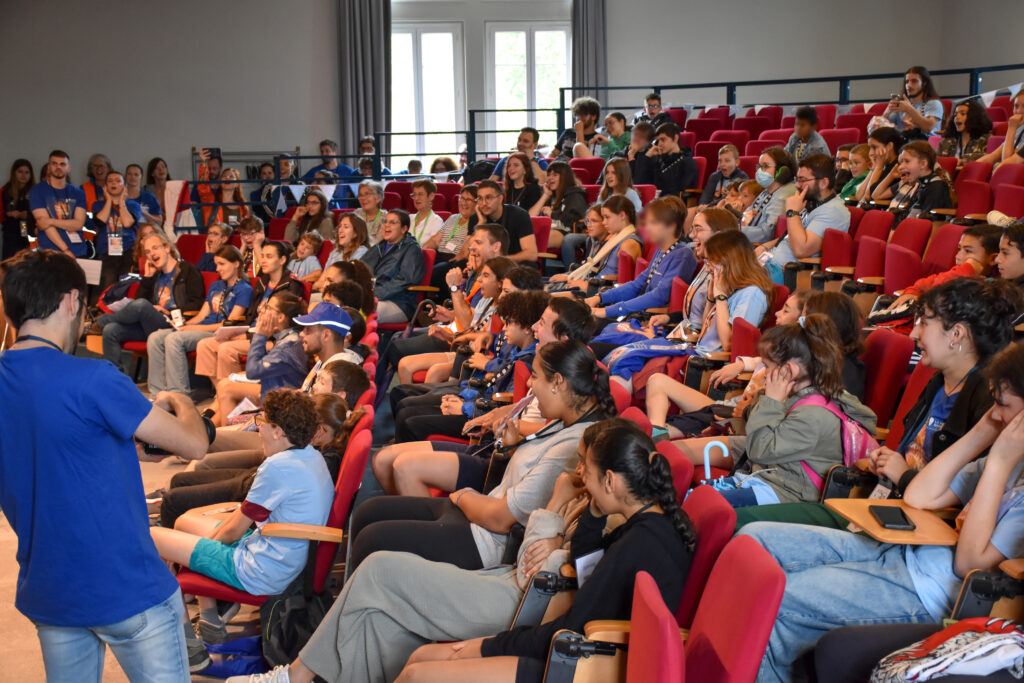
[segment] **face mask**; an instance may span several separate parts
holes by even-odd
[[[766,188],[771,185],[774,180],[773,176],[769,173],[760,169],[758,169],[755,174],[755,180],[762,188]]]

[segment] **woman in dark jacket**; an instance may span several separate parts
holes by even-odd
[[[408,321],[415,311],[417,299],[416,293],[409,291],[409,287],[421,284],[425,268],[422,251],[418,242],[408,234],[411,224],[410,216],[406,211],[396,209],[388,212],[382,222],[382,238],[361,259],[372,271],[374,278],[374,288],[378,301],[377,309],[378,321],[382,323],[403,323]]]
[[[552,223],[548,246],[549,251],[558,253],[564,235],[575,232],[577,225],[581,231],[588,206],[586,191],[579,184],[572,168],[566,162],[554,162],[548,166],[542,196],[529,210],[531,216],[550,216]]]

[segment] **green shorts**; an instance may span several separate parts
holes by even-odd
[[[189,566],[191,570],[222,582],[240,590],[246,590],[241,584],[237,576],[234,561],[234,555],[240,542],[252,534],[251,528],[237,541],[229,545],[206,538],[201,538],[193,550],[189,560]]]

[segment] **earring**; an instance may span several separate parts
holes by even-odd
[[[551,393],[553,394],[557,393],[556,392],[555,388],[551,388]]]
[[[962,353],[962,343],[959,343],[957,348],[958,352],[958,353]]]
[[[951,351],[954,347],[954,344],[951,340],[949,343],[949,348]]]

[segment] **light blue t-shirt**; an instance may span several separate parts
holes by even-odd
[[[954,572],[953,565],[955,548],[947,546],[905,546],[906,565],[920,600],[935,620],[940,621],[951,613],[955,598],[963,582]],[[1000,502],[996,525],[989,542],[1006,558],[1024,557],[1024,482],[1020,478],[1024,464],[1018,464],[1011,473],[1007,487]],[[970,501],[980,478],[987,456],[966,465],[953,479],[950,488],[964,504]]]
[[[253,505],[270,512],[266,520],[258,521],[256,532],[240,541],[234,556],[236,575],[246,591],[256,595],[279,595],[303,569],[307,561],[308,541],[301,539],[268,537],[259,533],[266,523],[296,523],[323,526],[327,521],[334,495],[332,479],[322,455],[312,446],[285,450],[266,459],[260,466],[243,505]]]
[[[919,103],[914,107],[920,112],[922,116],[934,118],[936,122],[932,130],[928,131],[923,131],[926,135],[941,134],[941,127],[944,114],[944,109],[941,100],[937,99],[933,99]],[[905,117],[905,113],[901,112],[893,112],[886,117],[894,123],[896,129],[902,132],[906,129]]]
[[[299,261],[294,259],[288,263],[288,269],[295,278],[302,278],[322,269],[319,260],[316,255],[311,255]]]
[[[809,212],[803,220],[804,229],[822,238],[827,228],[835,229],[844,232],[848,232],[850,223],[850,214],[842,199],[836,195],[813,210]],[[790,243],[788,232],[780,241],[772,251],[771,262],[780,267],[797,260]],[[819,251],[814,256],[820,255]]]
[[[736,291],[728,298],[729,320],[730,325],[738,317],[742,318],[755,327],[759,327],[768,307],[766,297],[763,291],[758,287],[751,285]],[[716,325],[713,320],[708,326],[707,330],[696,345],[695,350],[699,353],[722,351],[722,345]],[[709,300],[708,305],[712,305]]]

